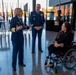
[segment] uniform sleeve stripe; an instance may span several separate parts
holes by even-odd
[[[14,32],[15,32],[15,28],[11,28],[11,31]]]

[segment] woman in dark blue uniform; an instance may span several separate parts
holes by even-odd
[[[51,53],[61,52],[66,53],[69,47],[67,47],[72,45],[72,42],[74,37],[74,33],[72,31],[71,25],[69,23],[65,22],[66,23],[63,23],[61,30],[56,37],[55,42],[54,40],[54,44],[52,44],[48,47],[49,55],[53,54]],[[45,66],[47,67],[53,67],[54,66],[52,62],[49,62],[51,63]]]
[[[18,62],[19,66],[25,66],[23,62],[23,58],[24,56],[23,55],[24,51],[23,50],[24,46],[24,42],[23,31],[24,25],[23,27],[22,16],[23,13],[21,8],[16,8],[14,12],[15,13],[15,17],[12,18],[10,24],[10,28],[12,32],[12,36],[11,37],[13,48],[12,59],[12,63],[13,71],[16,71],[17,55],[18,55]]]

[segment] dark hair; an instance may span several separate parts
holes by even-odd
[[[68,32],[72,32],[72,27],[70,23],[66,22],[62,23],[64,24],[67,30],[67,32],[70,31]]]

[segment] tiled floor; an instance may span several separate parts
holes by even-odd
[[[49,31],[45,32],[45,30],[43,30],[42,41],[42,48],[44,52],[42,53],[38,52],[37,39],[36,40],[36,45],[35,52],[36,50],[35,54],[32,54],[31,51],[31,43],[32,45],[31,39],[32,39],[31,35],[31,31],[24,31],[24,39],[25,37],[24,44],[24,62],[26,65],[27,66],[23,68],[18,66],[17,64],[17,71],[15,72],[12,71],[11,62],[12,64],[12,45],[10,40],[10,36],[8,39],[8,35],[11,35],[11,33],[9,32],[6,33],[6,38],[5,40],[5,35],[0,36],[0,75],[72,75],[76,75],[75,73],[76,72],[72,70],[68,70],[61,66],[63,66],[62,64],[58,69],[59,72],[56,74],[55,74],[54,69],[46,68],[48,69],[44,68],[44,64],[46,56],[48,51],[47,50],[48,45],[51,44],[55,37],[57,33],[55,32]],[[9,48],[6,48],[7,47]],[[17,63],[18,65],[18,62]]]

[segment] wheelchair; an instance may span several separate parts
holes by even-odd
[[[52,56],[47,56],[45,61],[44,65],[47,65],[48,61],[48,59],[52,60],[54,65],[55,62],[56,64],[55,68],[59,63],[62,63],[65,68],[71,70],[69,69],[74,69],[75,71],[76,65],[76,45],[74,45],[75,42],[72,43],[74,44],[68,48],[70,49],[68,50],[67,51],[65,54],[61,53],[57,52],[59,53],[56,53],[54,57]],[[57,68],[56,71],[54,72],[57,72]]]

